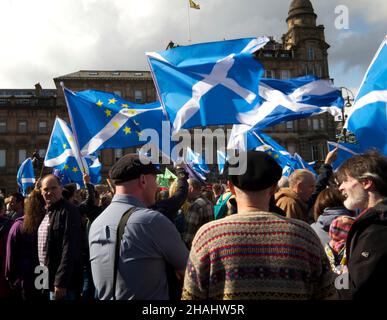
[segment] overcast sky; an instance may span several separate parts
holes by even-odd
[[[149,70],[147,64],[144,52],[164,50],[170,40],[182,45],[188,44],[188,0],[0,0],[0,88],[33,88],[35,83],[40,82],[43,88],[54,88],[53,78],[80,70],[96,69],[107,70]],[[356,90],[372,58],[387,32],[387,0],[311,0],[318,18],[316,23],[325,25],[326,41],[330,44],[329,55],[330,76],[335,79],[335,84]],[[196,0],[201,6],[200,10],[190,10],[191,33],[192,43],[265,35],[272,36],[277,40],[287,31],[286,19],[291,0]],[[339,5],[345,5],[349,11],[349,29],[335,29],[335,8]]]

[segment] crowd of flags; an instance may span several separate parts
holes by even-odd
[[[92,183],[99,183],[101,167],[98,157],[99,150],[142,146],[149,142],[143,134],[148,128],[157,133],[160,142],[156,147],[166,155],[171,156],[171,133],[187,128],[234,124],[227,148],[243,150],[262,150],[272,155],[282,167],[285,177],[296,169],[305,168],[313,171],[313,167],[296,154],[292,154],[261,130],[280,123],[327,112],[334,116],[342,113],[344,102],[340,90],[334,87],[330,81],[310,76],[285,80],[263,79],[263,67],[253,54],[270,40],[265,37],[221,41],[173,48],[162,52],[146,52],[159,100],[145,105],[132,103],[112,93],[90,90],[75,92],[63,87],[71,125],[58,117],[55,121],[44,163],[45,167],[52,167],[57,175],[64,181],[74,182],[82,186],[82,173],[89,173]],[[387,36],[382,43],[366,74],[345,127],[356,136],[356,143],[342,143],[328,142],[328,149],[339,147],[338,159],[334,164],[335,169],[347,158],[375,147],[387,155],[387,66]],[[188,148],[185,152],[184,160],[191,173],[204,182],[209,169],[201,155]],[[20,167],[17,176],[20,191],[25,192],[35,181],[31,159],[27,159]],[[218,170],[222,173],[227,157],[227,150],[217,150]],[[190,0],[190,8],[200,9],[199,5]],[[163,147],[166,140],[168,148]],[[164,123],[168,123],[167,131]]]

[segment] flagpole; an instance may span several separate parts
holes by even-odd
[[[188,36],[189,36],[188,41],[190,45],[191,43],[191,34],[190,19],[190,4],[191,3],[187,2],[188,8],[188,33],[189,31]]]
[[[79,161],[82,167],[82,169],[81,167],[83,173],[88,173],[88,171],[86,171],[80,150],[77,135],[75,129],[75,127],[72,115],[68,102],[65,91],[64,83],[62,82],[60,82],[63,92],[66,105],[70,120],[70,124],[71,126],[75,144],[77,149],[76,152],[78,153]]]

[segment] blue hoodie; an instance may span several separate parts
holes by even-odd
[[[328,232],[331,224],[333,220],[339,216],[344,215],[352,216],[351,212],[349,211],[344,207],[328,207],[326,208],[325,208],[323,213],[319,216],[317,222],[311,224],[312,229],[316,232],[323,246],[331,240]]]

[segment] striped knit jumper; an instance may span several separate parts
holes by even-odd
[[[200,228],[193,241],[185,276],[182,299],[186,300],[197,299],[254,299],[289,300],[322,299],[334,294],[333,275],[330,269],[329,262],[319,239],[309,225],[302,221],[283,217],[272,213],[264,212],[250,212],[237,214],[206,224]]]

